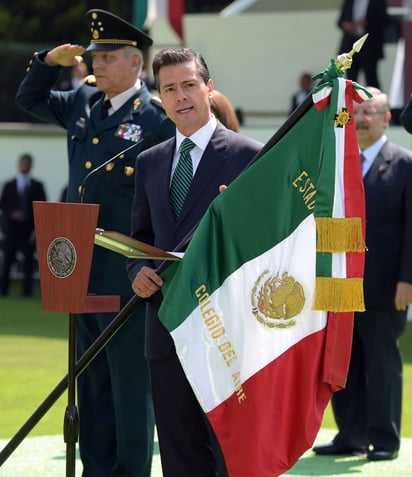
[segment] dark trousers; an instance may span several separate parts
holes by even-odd
[[[395,451],[399,449],[400,443],[401,410],[402,402],[402,360],[398,345],[399,338],[405,328],[406,322],[406,311],[399,312],[392,308],[369,308],[365,313],[355,313],[355,317],[352,352],[346,388],[335,393],[332,399],[333,410],[339,431],[334,441],[346,446],[366,446],[371,445],[377,450]]]
[[[351,67],[346,71],[347,78],[353,81],[358,81],[360,72],[363,71],[365,78],[365,85],[375,87],[380,89],[380,83],[378,77],[378,59],[373,59],[366,61],[360,62],[354,54],[353,61]]]
[[[10,281],[10,274],[13,263],[16,259],[16,255],[19,250],[23,253],[23,268],[22,291],[22,295],[27,296],[31,296],[33,289],[33,280],[34,258],[35,245],[34,240],[32,237],[32,229],[27,227],[25,224],[18,224],[14,225],[10,225],[6,230],[4,246],[4,257],[2,275],[2,285],[1,289],[2,295],[7,295],[9,291]]]
[[[78,378],[78,403],[80,422],[79,447],[84,470],[83,477],[150,477],[154,437],[154,418],[150,387],[148,364],[144,354],[144,308],[140,305],[132,316],[128,319],[105,347]],[[79,358],[92,343],[113,318],[113,314],[89,314],[76,316],[78,353]]]
[[[193,392],[181,366],[176,353],[172,352],[166,359],[149,359],[153,398],[159,443],[163,477],[228,477],[223,457],[218,443],[211,427]]]

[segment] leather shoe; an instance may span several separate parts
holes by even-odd
[[[344,445],[333,442],[325,445],[320,445],[313,447],[313,451],[318,455],[365,455],[367,452],[367,448],[359,446],[344,446]]]
[[[368,451],[367,456],[368,460],[373,461],[393,460],[397,458],[398,456],[398,451],[373,450],[372,451]]]

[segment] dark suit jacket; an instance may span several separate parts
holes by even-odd
[[[227,129],[219,123],[201,159],[178,220],[174,219],[169,203],[169,190],[172,162],[176,143],[174,137],[140,154],[137,159],[135,197],[132,212],[132,237],[153,245],[167,251],[173,250],[199,222],[211,201],[219,194],[219,185],[230,184],[249,163],[263,145]],[[148,303],[146,327],[146,350],[148,358],[165,357],[173,349],[172,339],[157,317],[157,311],[161,301],[160,291]],[[153,267],[153,262],[129,259],[128,264],[129,275],[132,281],[143,264]]]
[[[386,0],[369,0],[369,3],[366,14],[366,20],[367,22],[366,31],[369,35],[361,51],[355,55],[361,65],[367,60],[375,60],[383,58],[384,54],[383,45],[384,47],[384,34],[385,28],[388,24],[388,17],[386,12],[387,4]],[[354,0],[344,0],[338,22],[337,22],[340,29],[343,21],[353,21],[353,8]],[[338,53],[351,52],[353,44],[361,36],[352,36],[344,32]]]
[[[13,179],[5,184],[2,193],[0,200],[0,208],[4,215],[4,221],[3,221],[6,231],[18,223],[20,231],[22,230],[23,224],[20,222],[17,223],[11,219],[10,214],[15,210],[20,209],[20,199],[17,187],[17,180]],[[29,190],[29,198],[30,202],[35,201],[47,201],[43,184],[35,179],[31,178]],[[24,232],[30,235],[34,228],[33,210],[30,207],[27,219],[24,224]]]
[[[411,95],[407,104],[403,110],[400,115],[400,121],[403,126],[405,130],[412,134],[412,97]]]
[[[396,282],[401,281],[412,283],[412,152],[393,143],[387,141],[364,178],[366,205],[366,245],[364,285],[366,307],[375,306],[393,306],[394,301]]]

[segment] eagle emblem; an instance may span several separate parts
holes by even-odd
[[[252,303],[252,314],[260,323],[270,328],[284,328],[293,326],[297,323],[294,317],[302,311],[305,301],[304,291],[302,285],[286,272],[283,272],[281,278],[278,273],[274,276],[269,273],[269,271],[264,271],[256,281],[252,291],[251,301]]]
[[[58,237],[51,242],[48,248],[47,255],[47,263],[50,271],[56,278],[66,278],[72,274],[76,266],[77,260],[77,255],[76,250],[72,242],[67,237]]]

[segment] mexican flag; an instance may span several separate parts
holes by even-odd
[[[333,392],[344,387],[351,346],[353,311],[364,309],[362,286],[364,250],[364,197],[352,103],[366,99],[367,93],[359,85],[335,76],[315,91],[311,105],[305,113],[273,147],[264,147],[261,156],[213,202],[196,230],[183,258],[163,287],[164,300],[158,316],[173,337],[178,355],[187,377],[219,440],[230,476],[243,477],[274,477],[288,470],[313,443],[321,424],[324,411]]]
[[[184,40],[183,27],[184,0],[134,0],[134,16],[133,22],[137,27],[142,28],[150,29],[151,26],[155,18],[163,18],[167,20],[175,32],[182,41]]]

